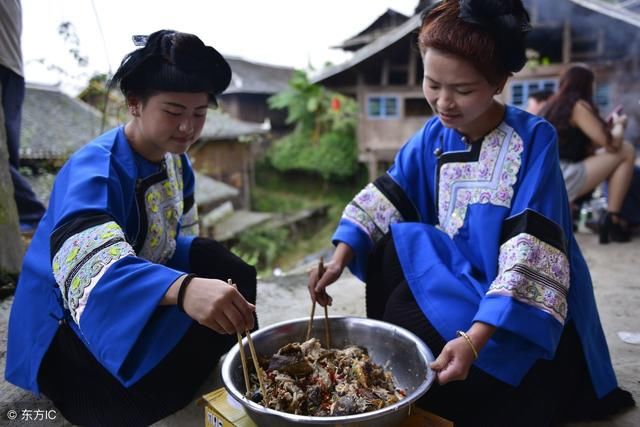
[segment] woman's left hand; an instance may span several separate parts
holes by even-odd
[[[464,380],[467,378],[470,368],[474,361],[474,355],[469,345],[463,337],[457,337],[446,344],[440,354],[435,361],[431,363],[430,367],[437,372],[437,379],[439,384],[443,385],[449,382],[459,380]]]
[[[459,380],[465,380],[474,361],[477,355],[494,333],[496,329],[494,326],[482,322],[476,321],[466,333],[458,332],[463,336],[458,336],[447,343],[440,354],[435,361],[431,363],[430,368],[437,372],[437,379],[439,383],[443,385],[449,382]]]

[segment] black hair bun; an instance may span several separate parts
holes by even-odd
[[[141,94],[156,90],[165,90],[195,92],[203,91],[209,93],[211,101],[215,104],[215,96],[223,92],[228,86],[231,80],[232,73],[229,65],[222,55],[212,47],[205,45],[196,35],[168,30],[159,30],[146,37],[144,46],[132,52],[125,57],[111,81],[112,86],[119,83],[123,94],[136,93]]]
[[[526,64],[526,59],[524,42],[526,33],[531,30],[528,13],[524,7],[521,0],[459,0],[459,17],[464,21],[481,27],[494,35],[497,46],[502,52],[507,70],[511,72],[517,72]]]
[[[227,62],[219,52],[212,47],[206,45],[196,35],[168,30],[161,30],[149,36],[145,49],[150,49],[150,55],[158,54],[168,62],[186,73],[193,73],[200,74],[203,78],[211,81],[211,92],[215,95],[222,93],[229,85],[232,75],[231,70]]]

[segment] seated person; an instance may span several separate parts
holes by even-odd
[[[409,329],[428,345],[437,357],[431,366],[437,372],[437,382],[417,404],[455,422],[455,426],[550,426],[569,419],[596,418],[610,415],[635,404],[630,394],[618,387],[597,310],[589,271],[572,232],[567,197],[559,165],[556,132],[547,121],[497,100],[509,77],[525,65],[525,34],[529,26],[528,15],[520,0],[478,1],[443,0],[425,14],[417,37],[424,67],[423,93],[435,115],[401,148],[392,167],[354,197],[344,211],[332,240],[337,249],[322,275],[316,267],[310,272],[308,286],[312,300],[324,306],[332,302],[327,291],[347,266],[366,284],[367,315]]]
[[[624,131],[626,123],[626,116],[613,114],[610,127],[600,117],[593,100],[594,73],[584,65],[573,65],[564,72],[560,79],[558,92],[548,100],[540,114],[555,126],[558,133],[559,155],[565,185],[571,202],[590,192],[603,181],[607,181],[609,189],[607,212],[602,218],[599,228],[599,243],[607,243],[611,240],[619,242],[626,242],[630,240],[628,225],[620,213],[624,199],[631,182],[635,159],[635,151],[632,145],[624,140]],[[593,143],[599,148],[595,151],[591,148]]]
[[[6,379],[16,385],[49,398],[65,418],[76,426],[134,426],[151,424],[187,405],[223,354],[235,343],[235,332],[255,328],[256,271],[214,240],[198,238],[197,206],[194,202],[194,174],[185,151],[200,137],[209,106],[230,83],[231,69],[223,57],[193,34],[164,30],[149,35],[146,45],[127,55],[112,79],[124,93],[132,118],[128,123],[104,133],[75,153],[58,173],[48,207],[25,257],[9,321]],[[226,283],[231,278],[240,290]]]
[[[527,100],[527,106],[526,111],[532,114],[536,115],[542,110],[546,103],[549,98],[553,95],[553,91],[544,89],[546,90],[540,90],[530,93]]]

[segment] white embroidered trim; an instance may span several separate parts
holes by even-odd
[[[68,238],[55,255],[52,262],[53,273],[64,300],[65,308],[69,309],[74,320],[79,324],[80,316],[94,286],[112,264],[128,255],[135,255],[132,247],[126,242],[124,234],[116,222],[111,221],[84,230]]]
[[[503,123],[483,139],[478,161],[474,162],[453,162],[443,164],[440,170],[438,196],[438,207],[439,227],[452,238],[456,235],[464,223],[468,205],[478,203],[489,203],[499,206],[510,207],[513,194],[513,189],[521,163],[521,154],[523,150],[523,142],[519,135],[510,127]]]
[[[372,184],[368,184],[364,189],[359,192],[349,205],[345,209],[341,217],[353,223],[363,230],[370,238],[374,242],[381,238],[389,231],[390,225],[401,221],[402,217],[400,213],[395,207],[384,195],[379,189]]]
[[[178,155],[166,154],[165,160],[167,179],[151,186],[144,192],[145,208],[148,224],[145,241],[139,253],[140,257],[155,263],[164,263],[172,257],[175,251],[178,222],[182,215],[184,206],[183,199],[182,162]]]
[[[505,242],[500,248],[498,275],[488,290],[487,295],[496,294],[508,296],[530,305],[548,313],[564,325],[567,314],[567,299],[570,283],[570,268],[568,260],[563,252],[529,234],[521,233]]]

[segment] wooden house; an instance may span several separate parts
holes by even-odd
[[[190,147],[188,152],[194,168],[201,173],[231,186],[238,190],[237,196],[233,198],[233,203],[236,208],[249,209],[250,205],[250,190],[253,184],[254,150],[256,145],[264,135],[268,134],[270,130],[268,123],[260,124],[242,121],[231,117],[225,113],[210,110],[207,115],[205,125],[198,141]]]
[[[287,88],[290,79],[293,73],[293,68],[258,63],[234,57],[226,57],[232,70],[232,78],[229,86],[225,92],[218,97],[221,105],[221,110],[236,119],[247,122],[260,123],[269,122],[271,131],[275,133],[287,132],[291,128],[285,123],[286,117],[286,110],[273,110],[268,107],[267,98]]]
[[[555,89],[559,75],[567,64],[574,62],[586,62],[595,70],[597,78],[596,100],[604,115],[618,103],[623,103],[630,118],[627,137],[640,142],[640,117],[638,101],[640,93],[640,15],[636,9],[639,2],[634,0],[616,3],[593,0],[523,0],[530,13],[533,27],[527,43],[532,59],[526,68],[512,78],[501,95],[503,101],[524,108],[529,92],[541,88]],[[349,60],[323,70],[312,77],[312,81],[355,98],[359,106],[359,118],[357,130],[359,160],[367,164],[372,179],[392,161],[398,149],[419,129],[432,113],[424,98],[422,90],[422,63],[417,44],[417,32],[421,23],[419,11],[434,2],[420,0],[415,15],[404,20],[396,16],[396,26],[387,25],[395,14],[388,11],[362,32],[344,42],[340,47],[348,51],[359,40],[368,42],[354,52]]]
[[[602,116],[606,116],[617,104],[622,104],[629,119],[626,137],[640,145],[640,1],[561,0],[524,0],[530,13],[533,28],[527,39],[530,57],[528,65],[508,82],[503,95],[504,102],[525,108],[529,93],[541,89],[556,90],[559,76],[569,63],[586,63],[595,72],[596,78],[595,100]]]

